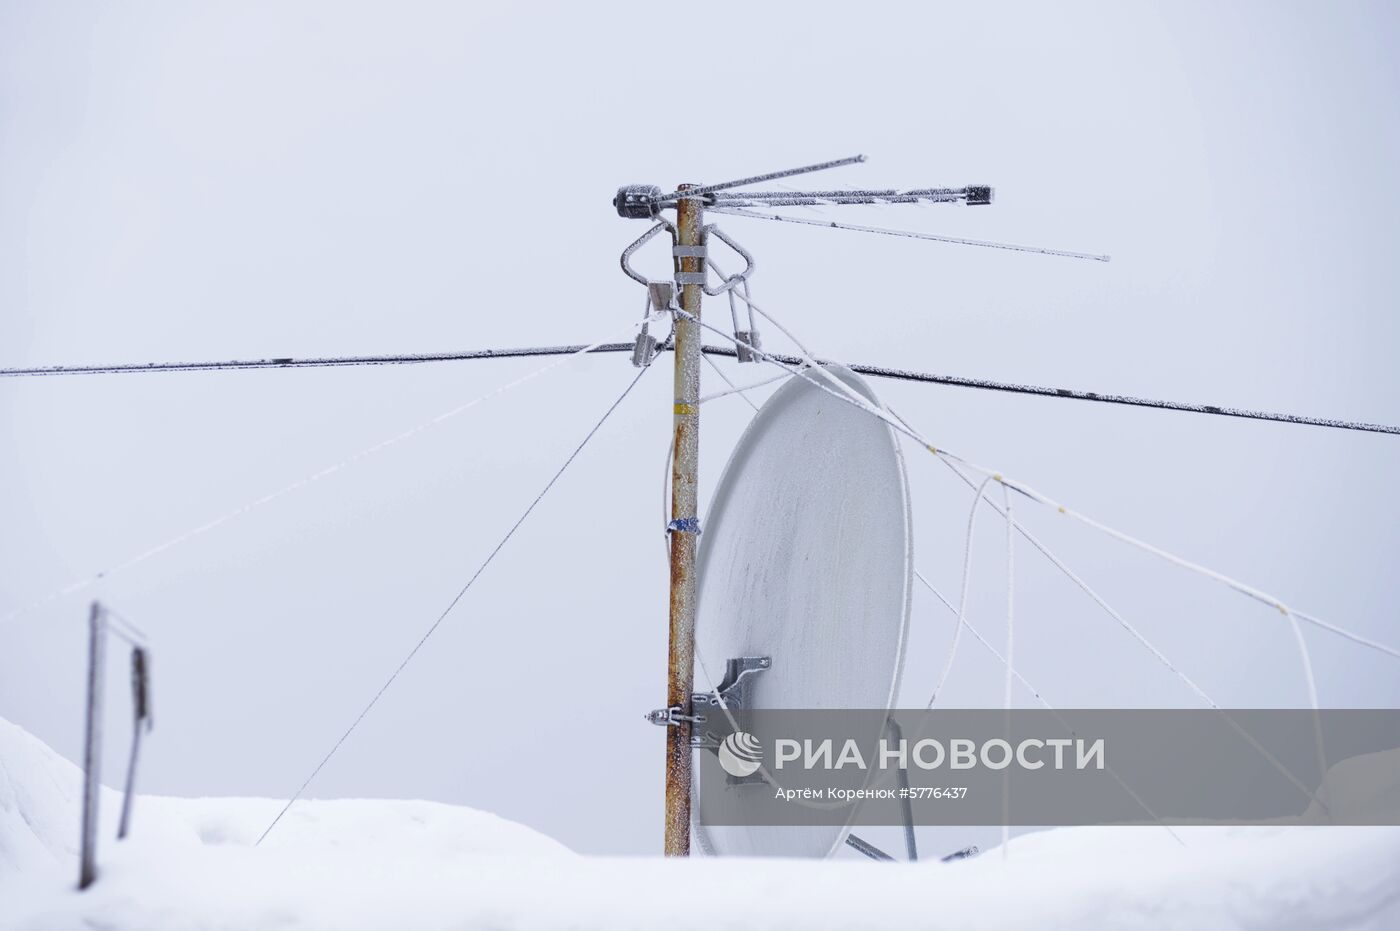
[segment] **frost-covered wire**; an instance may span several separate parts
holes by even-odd
[[[1016,244],[877,227],[759,212],[737,207],[726,207],[721,204],[708,208],[710,212],[736,216],[883,235],[897,237],[1045,255],[1103,262],[1109,262],[1112,256]]]
[[[902,369],[870,364],[845,362],[851,370],[870,377],[1036,396],[1172,411],[1363,432],[1400,435],[1400,426],[1245,409],[1236,407],[1182,402],[1066,388],[1055,388]],[[572,354],[586,348],[581,345],[495,349],[443,353],[183,362],[136,363],[0,369],[1,377],[303,368],[324,368],[369,365],[388,365],[504,358],[525,358]],[[590,353],[633,353],[634,343],[604,343],[587,349]],[[735,357],[736,350],[721,346],[702,346],[702,354]],[[795,365],[799,360],[777,354],[768,354],[776,360]],[[657,348],[666,352],[674,347],[664,343]]]
[[[859,374],[875,378],[1000,392],[1038,397],[1064,399],[1249,420],[1381,434],[1400,435],[1400,426],[1248,409],[1226,406],[1182,402],[1076,389],[1050,387],[949,375],[844,361],[842,365]],[[730,347],[707,345],[701,351],[708,355],[738,356],[737,350]],[[775,353],[766,353],[770,359],[790,365],[802,364],[802,358]]]
[[[700,402],[703,403],[739,393],[756,413],[758,406],[748,399],[745,392],[772,384],[776,382],[785,380],[791,377],[787,372],[778,375],[742,386],[733,386],[726,390],[715,392],[701,397]]]
[[[747,391],[787,378],[787,374],[781,374],[777,376],[744,386],[738,386],[726,375],[719,365],[707,356],[701,355],[704,360],[729,387],[727,390],[706,395],[701,397],[699,403],[703,403],[733,394],[739,394],[752,410],[756,413],[759,409],[757,404],[747,396]]]
[[[1296,616],[1292,612],[1288,612],[1287,617],[1297,647],[1312,714],[1315,749],[1319,770],[1319,777],[1322,793],[1326,796],[1326,784],[1328,769],[1322,725],[1318,692],[1309,650],[1303,632]]]
[[[945,661],[926,707],[931,710],[942,691],[952,670],[963,627],[968,600],[975,524],[981,502],[987,486],[991,480],[988,476],[978,485],[969,515],[963,549],[963,561],[957,621]]]
[[[279,358],[63,365],[0,368],[0,378],[39,377],[87,375],[193,372],[407,365],[441,362],[571,355],[581,351],[605,353],[633,351],[634,343],[606,343],[470,350],[438,353],[409,353],[310,357],[283,357]]]
[[[376,692],[364,708],[307,777],[260,836],[254,846],[261,843],[340,748],[461,600],[590,441],[646,373],[647,368],[643,367],[591,428],[514,523],[489,553]]]
[[[1053,707],[1037,688],[1028,681],[1017,668],[1008,661],[1007,657],[982,635],[966,616],[962,614],[961,625],[1002,665],[1009,669],[1009,674],[1022,684],[1037,702],[1047,709]],[[918,570],[914,569],[914,576],[928,591],[934,595],[953,617],[956,622],[960,615],[958,608]]]

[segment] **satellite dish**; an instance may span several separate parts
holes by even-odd
[[[911,597],[912,567],[911,514],[904,462],[895,433],[888,424],[834,395],[835,385],[811,371],[790,379],[760,408],[729,459],[704,522],[698,562],[697,691],[719,687],[729,659],[771,656],[771,665],[748,679],[744,706],[759,709],[889,709],[895,700],[902,668]],[[719,855],[825,857],[843,842],[850,826],[705,826],[697,821],[694,832],[705,851]],[[883,406],[865,381],[844,367],[827,363],[823,368],[876,406]],[[703,794],[696,791],[695,810],[702,817]]]

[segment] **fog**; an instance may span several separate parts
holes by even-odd
[[[822,357],[1054,386],[1400,424],[1397,214],[1400,191],[1400,14],[1388,3],[817,4],[741,4],[6,4],[0,11],[0,365],[281,357],[552,345],[621,337],[642,312],[642,289],[618,271],[618,253],[646,228],[609,205],[619,184],[712,181],[864,152],[868,163],[811,177],[812,186],[995,186],[994,206],[835,207],[801,215],[1113,255],[1105,264],[715,216],[758,260],[752,296]],[[69,596],[25,606],[537,369],[542,360],[496,360],[411,366],[0,380],[0,614],[24,609],[0,626],[0,714],[80,759],[87,601],[99,596],[151,635],[156,728],[143,748],[142,789],[163,794],[286,796],[297,788],[635,372],[620,354],[575,360]],[[671,410],[670,356],[657,363],[308,789],[310,797],[389,796],[458,802],[522,821],[588,853],[650,853],[661,847],[662,733],[641,716],[664,702],[667,584],[660,505]],[[942,447],[1020,479],[1089,515],[1370,637],[1399,642],[1400,444],[1396,437],[879,381],[880,397]],[[1025,501],[1017,516],[1224,707],[1299,707],[1308,701],[1293,635],[1278,612]],[[1196,707],[1200,700],[1045,560],[1023,546],[1017,561],[1017,667],[1059,707]],[[917,567],[954,598],[972,493],[915,444],[907,445]],[[1308,628],[1322,704],[1388,708],[1400,700],[1395,661]],[[916,585],[901,706],[923,706],[947,654],[953,620]],[[994,643],[1005,637],[1004,531],[987,511],[974,542],[969,618]],[[702,420],[702,510],[751,409],[734,396],[706,404]],[[944,698],[953,706],[999,707],[1003,672],[986,650],[964,638]],[[114,783],[129,739],[123,656],[113,650],[106,767]],[[662,278],[670,261],[656,242],[636,262]],[[923,829],[932,848],[961,846],[965,831]],[[722,361],[731,379],[758,382],[772,370]],[[705,313],[724,326],[729,308],[712,299]],[[724,387],[707,367],[703,393]],[[766,348],[792,348],[769,328]]]

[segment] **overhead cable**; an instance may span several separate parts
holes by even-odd
[[[632,353],[635,343],[609,343],[477,350],[454,352],[242,360],[74,365],[0,369],[0,377],[23,377],[170,372],[341,367],[406,364],[503,358],[520,358],[599,353]],[[870,377],[1074,400],[1365,432],[1400,435],[1400,426],[1208,404],[1192,403],[1065,388],[1056,388],[927,372],[863,363],[841,362],[847,369]],[[736,358],[737,349],[710,345],[702,347],[703,354]],[[800,357],[769,353],[770,358],[792,365],[804,364]],[[657,350],[668,351],[674,347],[664,342]]]

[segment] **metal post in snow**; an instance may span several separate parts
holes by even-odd
[[[129,832],[130,818],[134,795],[136,771],[142,730],[150,730],[151,724],[149,693],[149,656],[143,647],[134,647],[131,654],[132,664],[133,714],[133,736],[117,838],[124,839]]]
[[[697,507],[701,335],[699,322],[703,292],[704,260],[701,248],[704,244],[702,200],[682,197],[677,203],[677,243],[675,266],[681,308],[692,317],[679,316],[675,322],[673,440],[670,552],[670,594],[667,707],[678,708],[683,719],[691,715],[696,601],[695,562],[699,531]],[[692,767],[691,722],[681,719],[666,729],[666,757],[664,853],[668,856],[689,856],[690,844]]]
[[[95,881],[97,874],[95,858],[98,829],[98,806],[100,790],[102,703],[105,657],[106,632],[104,611],[99,602],[93,601],[89,621],[89,658],[85,745],[84,750],[84,777],[81,840],[79,890],[85,889]]]

